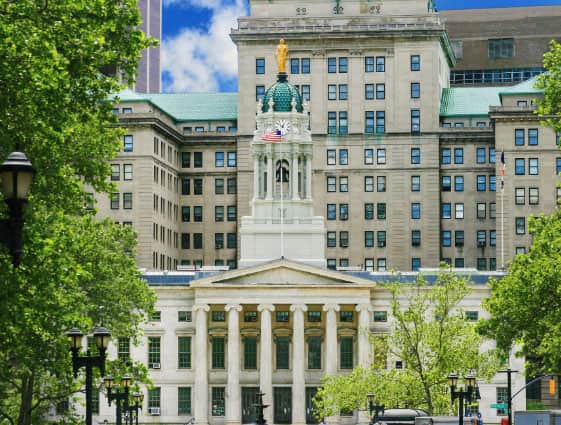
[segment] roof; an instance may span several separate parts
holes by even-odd
[[[539,89],[535,87],[536,79],[537,81],[537,76],[513,86],[503,88],[499,94],[500,96],[507,95],[533,94],[539,94],[543,93],[543,89]]]
[[[238,93],[137,93],[127,89],[115,95],[122,102],[149,102],[168,114],[176,121],[224,121],[237,120],[237,105]]]
[[[440,109],[440,116],[446,117],[461,116],[484,116],[488,115],[490,106],[500,106],[499,92],[505,88],[501,87],[452,87],[443,89],[442,93]]]

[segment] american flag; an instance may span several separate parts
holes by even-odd
[[[501,165],[501,190],[504,190],[504,181],[506,164],[505,161],[504,151],[502,152],[501,153],[500,159]]]
[[[281,134],[280,130],[275,130],[265,134],[261,137],[261,140],[265,141],[274,142],[280,142],[281,140]]]

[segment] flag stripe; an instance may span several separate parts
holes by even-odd
[[[280,130],[276,130],[265,134],[261,137],[261,140],[265,141],[276,142],[280,142],[281,140],[281,135]]]

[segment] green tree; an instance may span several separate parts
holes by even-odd
[[[544,66],[547,72],[537,76],[536,87],[544,90],[543,98],[538,101],[537,113],[544,119],[545,124],[551,127],[555,132],[561,132],[561,122],[559,118],[561,117],[561,44],[553,39],[550,43],[550,50],[544,54]]]
[[[507,354],[514,344],[519,344],[521,354],[533,360],[527,364],[529,374],[552,372],[558,374],[561,370],[561,354],[558,347],[561,342],[561,300],[559,296],[561,291],[561,213],[558,208],[552,215],[529,218],[529,231],[533,236],[533,242],[528,254],[517,255],[509,267],[509,273],[502,279],[493,281],[491,297],[485,301],[484,306],[490,313],[490,318],[482,323],[481,328],[482,332],[497,341],[497,347]]]
[[[337,414],[337,410],[367,409],[365,395],[372,390],[378,401],[388,406],[406,406],[425,409],[431,414],[451,413],[450,397],[447,391],[446,377],[453,370],[461,376],[475,370],[479,378],[490,378],[497,370],[499,360],[493,351],[479,352],[483,339],[477,332],[475,323],[466,320],[460,303],[472,292],[466,279],[451,272],[441,271],[435,284],[428,284],[421,275],[413,285],[392,284],[385,286],[391,295],[391,330],[388,335],[372,337],[375,359],[370,369],[355,368],[349,376],[329,376],[325,378],[316,400],[320,416],[329,416]],[[388,359],[400,359],[403,365],[402,369],[386,368]]]
[[[139,277],[134,259],[136,239],[133,230],[107,221],[95,221],[91,210],[84,208],[87,191],[108,192],[112,187],[108,180],[109,162],[120,150],[122,132],[117,126],[107,98],[122,88],[118,78],[124,76],[126,84],[133,81],[141,50],[153,44],[138,28],[140,17],[135,0],[0,0],[0,159],[17,148],[25,152],[37,171],[26,212],[23,263],[15,270],[4,248],[0,246],[0,341],[0,424],[43,424],[46,408],[59,401],[66,400],[78,384],[72,378],[70,358],[64,332],[75,325],[87,332],[102,323],[116,336],[137,336],[145,312],[153,309],[154,295]]]

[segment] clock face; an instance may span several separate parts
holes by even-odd
[[[286,120],[282,119],[283,120],[278,120],[275,124],[275,128],[280,131],[281,135],[283,135],[287,134],[290,129],[290,122]]]

